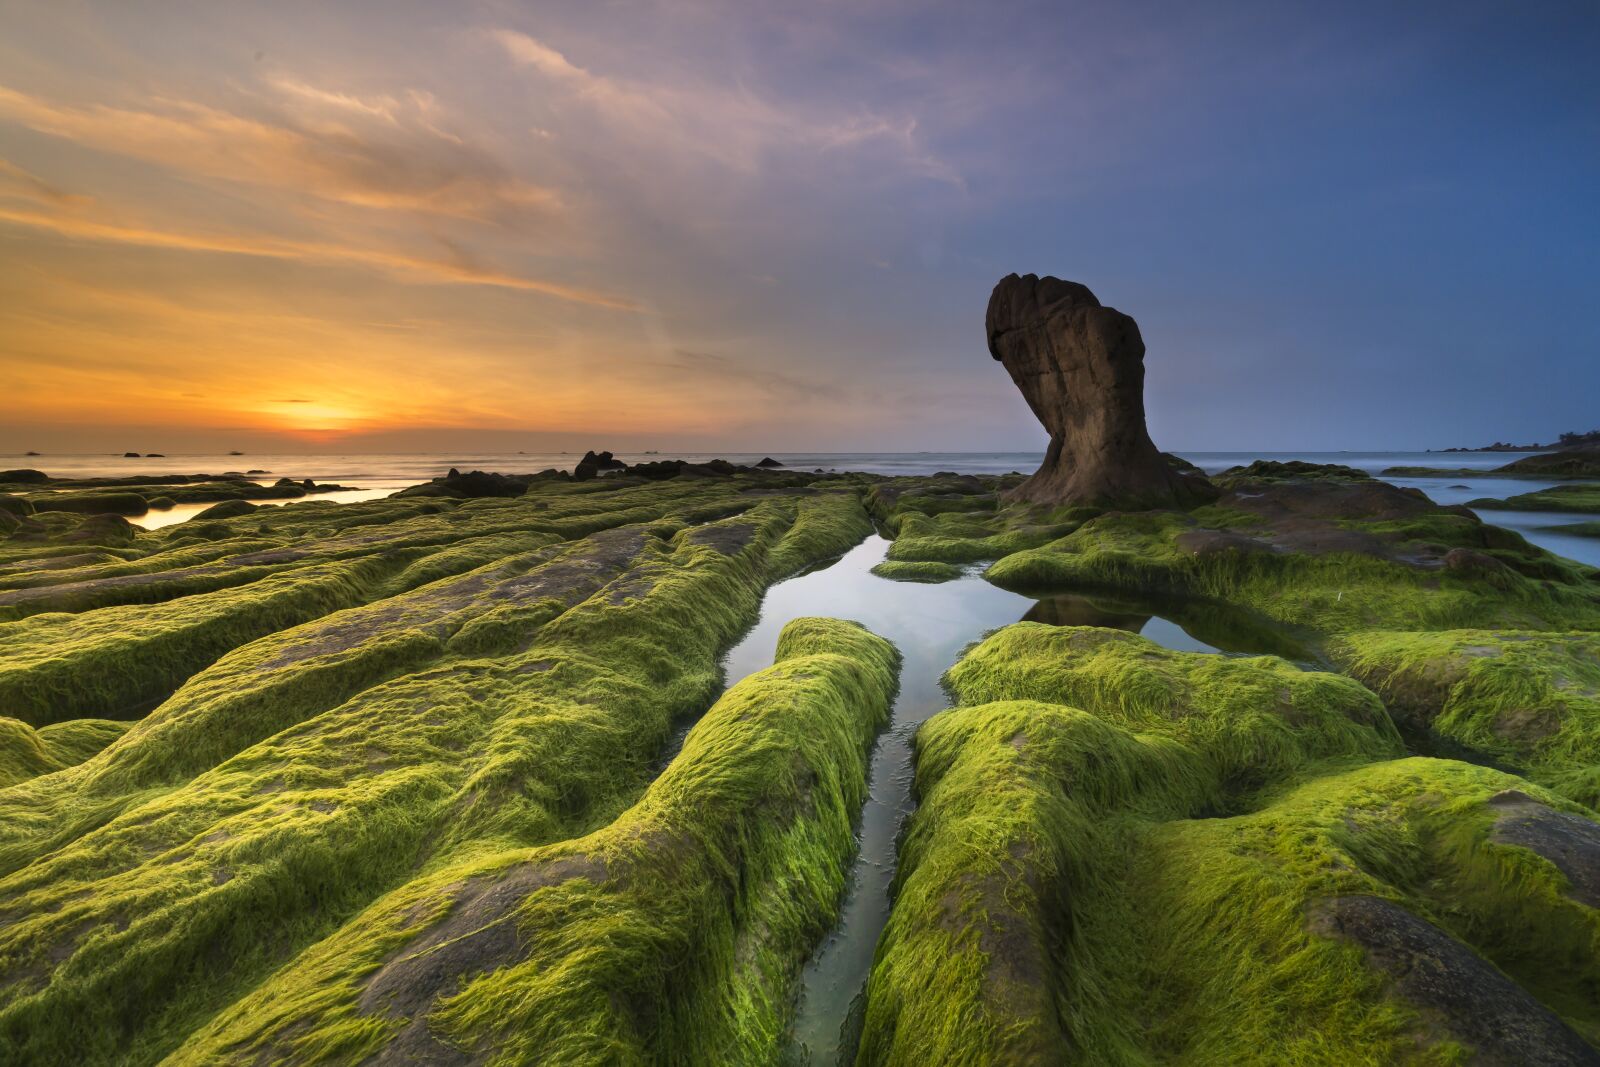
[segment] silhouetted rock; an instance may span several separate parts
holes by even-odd
[[[770,457],[766,457],[756,463],[755,466],[763,468],[776,468],[784,465]]]
[[[539,474],[511,475],[480,471],[461,472],[452,467],[445,476],[420,485],[410,487],[394,495],[401,497],[447,497],[451,498],[516,497],[523,495],[532,481],[568,478],[567,473],[551,469]]]
[[[15,469],[11,470],[0,471],[0,484],[47,484],[50,480],[49,476],[41,471],[33,469]]]
[[[601,471],[620,470],[628,469],[626,463],[616,459],[610,451],[596,453],[591,450],[586,452],[573,471],[573,478],[580,480],[594,479]]]
[[[1082,504],[1130,509],[1186,506],[1215,496],[1215,490],[1202,478],[1176,471],[1154,446],[1146,430],[1143,397],[1145,347],[1134,319],[1102,304],[1086,286],[1050,277],[1010,275],[1001,280],[991,295],[986,318],[986,333],[990,354],[1003,364],[1052,439],[1040,470],[1006,495],[1012,499],[1054,504]]]
[[[1286,461],[1258,460],[1248,465],[1239,465],[1226,469],[1217,475],[1218,482],[1233,479],[1279,481],[1312,480],[1359,481],[1370,480],[1370,475],[1360,469],[1338,464],[1321,464],[1295,460]]]
[[[141,458],[141,454],[136,452],[130,452],[124,452],[124,458]]]

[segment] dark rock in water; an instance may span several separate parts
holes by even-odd
[[[252,469],[244,472],[247,476],[268,474],[271,472],[261,469]]]
[[[30,450],[25,452],[25,456],[32,457],[36,457],[42,454],[36,451]]]
[[[228,453],[231,456],[241,456],[245,454],[244,452],[237,450],[233,450]]]
[[[137,516],[145,514],[150,508],[145,496],[132,492],[58,492],[39,495],[33,502],[36,511],[46,512],[53,511],[78,513]]]
[[[258,510],[259,505],[242,500],[227,500],[205,509],[194,516],[194,520],[221,519],[230,518],[250,513]]]
[[[521,497],[533,480],[545,478],[548,473],[539,475],[509,475],[480,471],[461,472],[452,467],[445,476],[424,484],[408,488],[395,495],[402,497],[432,496],[458,498],[505,497]],[[565,473],[555,472],[564,478]]]
[[[1370,480],[1370,475],[1360,469],[1338,464],[1320,464],[1295,460],[1285,461],[1257,460],[1246,466],[1235,466],[1222,471],[1217,479],[1242,479],[1275,481],[1296,480],[1316,480],[1361,481]]]
[[[172,498],[168,496],[156,496],[147,499],[148,506],[153,509],[160,509],[164,510],[172,508],[176,505],[176,501]]]
[[[775,468],[782,467],[783,464],[770,457],[766,457],[756,463],[755,466],[763,468]]]
[[[301,485],[293,479],[286,477],[281,477],[274,482],[274,486],[287,488],[292,487],[298,487]]]
[[[129,452],[125,452],[123,458],[141,458],[141,453],[133,452]]]
[[[156,453],[149,453],[143,458],[165,458],[164,454]]]
[[[15,469],[11,470],[0,471],[0,484],[46,484],[50,481],[50,477],[41,471],[33,469]]]
[[[1012,275],[1002,279],[991,295],[985,320],[989,353],[1004,366],[1051,438],[1044,462],[1035,474],[1007,494],[1010,499],[1053,504],[1083,504],[1133,509],[1185,506],[1215,497],[1215,490],[1202,478],[1174,470],[1153,444],[1146,429],[1143,396],[1145,347],[1134,319],[1102,305],[1087,286],[1054,278]]]
[[[610,451],[596,453],[591,450],[586,452],[573,471],[573,478],[580,480],[587,480],[595,477],[602,471],[627,469],[627,463],[615,459]]]

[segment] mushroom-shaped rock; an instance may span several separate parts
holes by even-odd
[[[1216,492],[1205,479],[1176,471],[1153,444],[1146,429],[1143,396],[1145,347],[1134,319],[1102,304],[1085,285],[1050,277],[1010,275],[1000,281],[991,295],[985,320],[989,353],[1002,363],[1051,437],[1048,452],[1039,470],[1007,494],[1011,499],[1052,504],[1078,504],[1129,509],[1184,507],[1214,497]]]

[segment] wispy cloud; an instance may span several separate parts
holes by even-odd
[[[65,104],[0,86],[0,118],[101,151],[148,161],[178,172],[243,184],[269,186],[360,207],[422,213],[507,224],[560,211],[561,199],[555,191],[520,178],[495,159],[440,128],[440,107],[429,94],[418,92],[367,99],[278,78],[253,103],[262,113],[255,115],[192,100],[157,98],[126,106]]]
[[[692,156],[746,173],[755,173],[778,154],[799,151],[832,152],[867,146],[888,148],[896,165],[906,174],[964,188],[964,181],[955,168],[928,150],[920,140],[915,116],[891,118],[868,110],[852,114],[831,114],[769,100],[738,84],[669,84],[637,82],[596,73],[576,63],[548,43],[513,29],[496,29],[490,35],[513,61],[539,75],[549,87],[588,110],[630,144]]]
[[[79,209],[87,207],[93,203],[93,197],[67,192],[7,160],[0,158],[0,196],[20,197],[62,208]]]
[[[537,293],[567,301],[623,311],[636,311],[636,303],[622,297],[566,284],[524,277],[478,264],[458,249],[452,258],[432,259],[396,251],[352,245],[254,236],[196,233],[125,225],[73,215],[53,214],[0,207],[0,222],[40,229],[77,239],[188,251],[358,265],[379,269],[403,280],[436,283],[483,285]]]

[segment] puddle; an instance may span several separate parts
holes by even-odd
[[[355,489],[311,494],[302,497],[255,500],[247,501],[262,506],[284,506],[314,502],[350,503],[384,498],[393,494],[397,490],[387,488],[377,489]],[[176,504],[170,508],[152,509],[142,516],[130,518],[129,522],[145,530],[155,530],[187,521],[220,502],[212,502]]]
[[[1103,625],[1140,633],[1166,647],[1184,651],[1232,654],[1271,652],[1301,659],[1304,654],[1291,642],[1220,606],[1062,594],[1039,599],[1003,590],[982,580],[977,567],[960,579],[938,584],[897,582],[872,575],[869,570],[884,559],[889,541],[874,535],[835,562],[770,587],[763,601],[759,623],[725,656],[726,676],[731,682],[771,665],[781,628],[794,618],[815,615],[856,620],[894,643],[903,656],[899,688],[889,724],[876,743],[870,762],[869,793],[859,822],[857,857],[850,873],[840,921],[804,968],[792,1047],[784,1062],[830,1065],[853,1057],[852,1012],[865,986],[880,933],[887,922],[900,828],[912,810],[912,737],[922,722],[949,705],[939,679],[967,647],[994,629],[1024,619],[1062,625]]]

